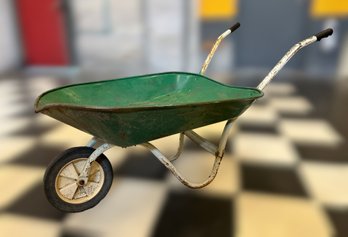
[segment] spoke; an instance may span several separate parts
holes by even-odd
[[[78,174],[73,164],[70,164],[67,166],[61,171],[60,176],[62,176],[67,178],[76,179],[78,178]]]
[[[76,169],[78,174],[80,175],[82,173],[83,169],[88,161],[87,159],[82,159],[84,160],[79,160],[75,162],[74,161],[74,166]]]
[[[90,178],[91,177],[99,172],[100,172],[98,168],[95,172],[89,174]]]
[[[83,188],[84,187],[78,187],[78,189],[77,189],[75,194],[74,195],[74,199],[77,199],[87,196],[87,194]]]
[[[100,171],[100,168],[97,162],[95,162],[95,161],[91,163],[89,176],[93,176],[94,175]]]
[[[88,197],[89,195],[90,194],[86,191],[85,187],[82,187],[82,188],[86,194]]]
[[[68,177],[64,175],[61,173],[59,176],[62,178],[71,180],[76,181],[76,178],[70,177]]]
[[[96,172],[93,174],[89,176],[89,180],[90,182],[94,182],[99,183],[101,179],[101,172],[99,171],[97,172]]]
[[[73,167],[74,167],[75,171],[79,177],[80,173],[77,168],[75,164],[76,163],[72,163]]]
[[[76,180],[72,178],[62,176],[61,175],[58,179],[57,185],[59,189],[61,189],[73,183],[76,183]]]
[[[98,185],[99,187],[100,183],[99,182],[91,181],[89,181],[86,186],[90,185],[88,184],[94,185]]]
[[[68,185],[63,188],[62,188],[58,191],[65,197],[69,199],[73,199],[74,196],[77,189],[78,189],[78,185],[75,183],[71,183],[73,184]]]

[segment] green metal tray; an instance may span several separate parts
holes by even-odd
[[[139,144],[159,138],[193,129],[225,120],[236,118],[248,108],[254,100],[264,95],[261,91],[253,88],[234,87],[225,85],[198,74],[179,72],[168,72],[158,74],[146,75],[120,79],[71,85],[58,88],[48,91],[39,96],[35,105],[35,111],[40,112],[88,133],[109,143],[123,147]]]

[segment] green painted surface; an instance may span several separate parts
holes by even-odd
[[[49,91],[39,97],[36,104],[36,111],[44,113],[54,118],[91,134],[110,143],[124,147],[141,143],[210,124],[237,117],[256,99],[263,95],[258,89],[233,87],[222,84],[197,74],[174,72],[141,76],[128,78],[66,86]]]

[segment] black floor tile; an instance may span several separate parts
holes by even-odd
[[[37,137],[46,133],[51,130],[55,128],[58,124],[50,125],[43,125],[36,123],[38,122],[33,122],[24,128],[14,132],[9,135],[16,136],[33,136]]]
[[[184,144],[184,151],[191,151],[204,152],[205,150],[201,147],[195,143],[190,140],[191,139],[186,139],[185,143]],[[233,151],[229,141],[228,141],[226,145],[225,152],[225,154],[231,154]],[[220,137],[219,138],[207,139],[211,142],[217,146],[218,146]]]
[[[307,145],[295,144],[295,146],[300,155],[301,159],[306,160],[312,161],[329,162],[337,162],[348,163],[348,140],[338,146],[331,147],[319,146]]]
[[[204,148],[202,148],[198,145],[192,141],[188,139],[187,138],[184,144],[184,150],[196,151],[200,151]]]
[[[30,150],[19,155],[13,159],[12,159],[11,163],[16,164],[30,166],[38,166],[47,167],[50,162],[58,155],[63,152],[66,148],[62,146],[57,146],[45,144],[38,144],[34,146]]]
[[[268,126],[264,125],[252,124],[244,124],[240,123],[239,126],[239,131],[242,132],[249,132],[264,133],[268,134],[275,135],[279,134],[277,128],[276,124],[270,125]]]
[[[278,112],[278,116],[283,119],[316,119],[320,118],[316,113],[312,112],[301,114],[299,112],[299,114],[288,112]]]
[[[150,152],[144,152],[140,153],[128,153],[126,159],[118,168],[114,169],[115,176],[123,176],[140,178],[151,179],[161,180],[165,177],[167,170],[163,164]]]
[[[307,197],[307,194],[296,172],[296,167],[290,168],[256,166],[243,164],[241,168],[241,174],[242,186],[244,190],[263,192],[279,194],[286,195],[291,195],[298,196]]]
[[[262,97],[258,99],[254,102],[256,105],[264,106],[262,105],[268,105],[269,101],[269,99],[265,97]]]
[[[220,199],[196,195],[188,192],[178,193],[170,193],[166,203],[158,219],[153,235],[155,237],[160,237],[164,236],[171,237],[212,237],[210,236],[228,237],[232,236],[233,224],[233,201],[230,199]]]
[[[315,116],[318,118],[322,118],[328,120],[344,137],[348,138],[348,128],[347,124],[348,118],[348,109],[347,105],[348,97],[348,91],[346,85],[341,86],[339,83],[332,83],[332,81],[314,82],[310,80],[304,81],[298,81],[297,83],[299,90],[314,106],[314,110],[311,112],[311,116]]]
[[[30,105],[32,106],[27,106],[30,108],[21,111],[10,116],[13,118],[24,117],[28,117],[33,118],[36,114],[34,110],[34,104]]]
[[[42,181],[40,183],[24,194],[6,209],[5,212],[21,215],[24,215],[38,218],[49,219],[59,221],[64,218],[66,214],[55,209],[48,201],[45,196]]]
[[[82,229],[63,229],[60,234],[60,237],[95,237],[102,236],[102,234],[100,233],[95,233],[90,230]]]
[[[328,215],[332,223],[336,233],[335,237],[344,237],[348,236],[348,208],[341,210],[327,210]]]

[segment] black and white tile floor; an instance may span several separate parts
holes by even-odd
[[[182,185],[146,150],[136,147],[127,149],[115,148],[106,153],[113,165],[115,178],[112,188],[104,200],[93,209],[77,214],[64,214],[52,208],[43,195],[42,178],[45,168],[52,158],[67,148],[86,144],[90,136],[42,115],[35,115],[33,111],[33,100],[41,91],[66,83],[44,77],[24,79],[6,78],[0,80],[0,122],[0,143],[2,148],[0,158],[0,236],[70,236],[200,236],[281,237],[290,236],[348,236],[348,111],[346,104],[348,97],[348,87],[337,86],[315,82],[273,83],[267,90],[263,99],[256,103],[240,118],[231,135],[227,151],[216,179],[212,184],[201,190],[190,190]],[[188,142],[184,156],[176,162],[177,167],[192,180],[198,181],[207,177],[214,158]],[[221,133],[224,122],[200,129],[199,133],[216,141]],[[154,142],[166,152],[174,152],[177,144],[176,135]]]

